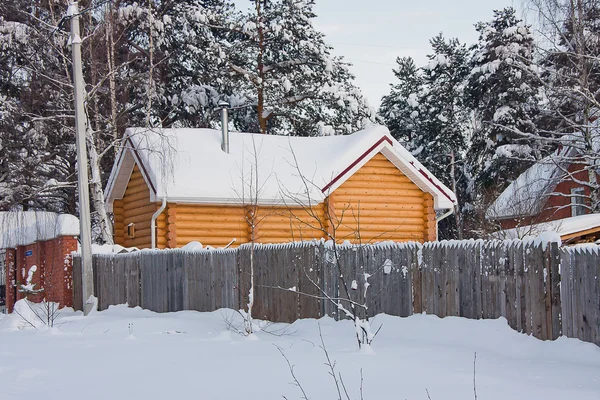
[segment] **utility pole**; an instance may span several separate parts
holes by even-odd
[[[70,41],[72,52],[75,110],[76,143],[77,157],[78,181],[79,207],[80,235],[81,254],[83,305],[85,315],[89,314],[94,304],[90,298],[94,296],[92,264],[90,209],[88,179],[88,164],[86,146],[86,129],[87,119],[84,107],[84,85],[82,69],[81,50],[82,40],[80,36],[79,18],[80,16],[77,2],[73,0],[68,7],[67,16],[71,18],[71,34]]]

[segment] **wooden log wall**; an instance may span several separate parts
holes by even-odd
[[[348,240],[354,243],[369,243],[387,240],[400,241],[427,241],[436,239],[436,224],[432,196],[422,191],[416,185],[381,154],[377,154],[358,171],[331,194],[325,202],[310,209],[299,207],[239,206],[168,203],[167,208],[157,219],[157,248],[176,248],[184,246],[190,242],[197,241],[206,246],[223,247],[235,239],[234,248],[251,240],[262,243],[287,243],[328,237],[326,231],[340,242]],[[150,227],[152,214],[160,207],[160,203],[150,203],[150,191],[137,165],[135,165],[123,198],[114,202],[113,206],[115,218],[115,243],[128,247],[149,248],[151,243]],[[135,224],[135,235],[131,238],[127,233],[128,224]],[[250,216],[251,209],[254,210],[254,225]]]
[[[370,316],[383,312],[393,315],[405,316],[423,312],[440,316],[458,316],[475,319],[505,318],[509,326],[516,330],[544,340],[555,339],[560,336],[574,337],[600,345],[600,246],[583,248],[559,248],[556,243],[544,244],[516,241],[471,241],[425,243],[395,243],[360,246],[332,246],[320,241],[275,245],[255,245],[255,317],[276,321],[292,321],[298,318],[317,318],[327,314],[340,319],[337,307],[330,302],[299,294],[320,295],[316,283],[331,297],[345,296],[340,275],[349,286],[356,280],[356,290],[350,290],[352,300],[362,302],[365,291],[365,277],[368,273],[367,301]],[[247,244],[237,249],[190,252],[179,250],[136,252],[124,255],[94,255],[95,292],[102,310],[112,304],[127,303],[160,312],[184,310],[212,311],[224,307],[238,309],[247,305],[249,289],[249,264],[251,245]],[[74,276],[74,293],[80,293],[81,279]],[[74,274],[80,274],[77,258],[74,262]]]
[[[123,197],[121,200],[116,200],[113,206],[113,210],[115,217],[115,242],[126,247],[148,248],[151,244],[151,216],[160,208],[158,204],[150,202],[150,191],[137,165],[135,165]],[[166,247],[167,242],[166,235],[162,234],[157,236],[157,246],[162,247]],[[163,212],[157,221],[159,228],[165,225],[166,218]],[[129,224],[133,224],[136,233],[131,237],[127,235],[127,228]]]
[[[329,202],[334,212],[334,223],[337,227],[336,238],[340,240],[349,240],[356,243],[367,243],[388,240],[399,241],[418,241],[435,240],[435,213],[433,209],[433,200],[430,194],[424,192],[381,154],[377,154],[332,193]]]

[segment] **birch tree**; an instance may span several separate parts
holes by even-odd
[[[576,150],[575,152],[562,152],[563,156],[554,161],[563,169],[564,179],[572,181],[584,188],[585,206],[592,212],[600,212],[600,185],[598,181],[598,173],[600,166],[600,136],[597,119],[600,108],[599,96],[600,84],[600,2],[596,0],[529,0],[528,3],[532,8],[540,28],[540,34],[543,38],[538,49],[543,60],[542,80],[544,93],[547,100],[540,123],[542,133],[557,146],[568,146]],[[579,166],[578,171],[568,171],[565,166],[573,163]]]

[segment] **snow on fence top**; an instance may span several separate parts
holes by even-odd
[[[296,137],[230,132],[230,153],[221,151],[221,132],[213,129],[172,129],[152,130],[140,128],[131,128],[126,131],[126,145],[117,158],[106,190],[108,203],[122,197],[134,163],[138,164],[150,189],[152,201],[159,201],[166,197],[170,201],[221,204],[253,203],[268,205],[318,204],[378,152],[382,152],[388,159],[423,190],[432,194],[436,209],[452,208],[456,200],[456,196],[435,177],[390,135],[389,130],[382,126],[373,126],[350,135],[315,137]]]
[[[40,241],[49,240],[61,236],[75,236],[79,235],[79,222],[78,218],[72,215],[38,211],[14,211],[9,212],[0,212],[0,249],[5,248],[12,248],[22,245],[28,245]]]

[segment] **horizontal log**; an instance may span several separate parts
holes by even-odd
[[[376,160],[372,159],[366,163],[363,167],[375,168],[382,169],[396,169],[397,171],[397,167],[388,160],[387,159],[383,160]]]
[[[134,223],[134,225],[136,232],[140,231],[144,229],[148,229],[149,230],[151,226],[151,222],[149,218],[148,220],[146,220]],[[130,223],[126,224],[123,224],[124,228],[126,229],[129,224]]]
[[[294,241],[298,241],[302,239],[296,238],[293,241],[292,238],[276,237],[262,237],[256,240],[257,243],[266,244],[276,244],[291,243]],[[301,240],[304,240],[321,239],[320,235],[319,237],[306,237]]]
[[[248,235],[248,230],[224,229],[215,228],[207,229],[186,229],[177,227],[177,236],[200,236],[209,237],[213,236],[228,237],[239,237]]]
[[[149,189],[145,182],[146,181],[144,181],[137,183],[133,183],[130,181],[125,191],[124,196],[140,193],[144,193],[145,192],[149,194]]]
[[[175,219],[179,222],[198,222],[202,223],[219,222],[235,222],[246,223],[244,218],[244,214],[240,213],[236,215],[224,215],[220,216],[213,213],[198,213],[194,214],[188,213],[184,213],[179,210]]]
[[[336,192],[341,189],[344,190],[371,189],[376,189],[383,190],[381,189],[392,190],[417,190],[421,191],[418,186],[413,183],[409,181],[397,181],[397,180],[386,182],[377,182],[361,180],[354,180],[352,181],[347,181],[336,190]]]
[[[352,204],[357,205],[360,200],[360,207],[373,207],[377,206],[382,207],[386,205],[399,204],[397,205],[414,204],[418,204],[423,206],[424,201],[422,197],[402,197],[380,196],[370,196],[364,195],[355,197],[350,195],[343,196],[339,195],[334,198],[334,206],[337,210],[345,204]]]
[[[139,170],[134,170],[131,175],[130,178],[130,182],[135,182],[144,181],[144,177],[143,176]]]
[[[372,203],[360,202],[360,205],[357,203],[354,204],[355,208],[364,211],[372,210],[377,211],[396,212],[405,211],[418,211],[423,212],[424,208],[422,203],[420,202],[408,204],[384,203]],[[350,203],[342,200],[338,201],[334,198],[333,204],[336,211],[340,211],[344,209],[338,209],[338,206]]]
[[[137,237],[132,239],[130,238],[126,238],[124,242],[124,247],[132,247],[145,248],[149,248],[151,244],[150,242],[150,238],[148,237],[141,237],[137,238]]]
[[[126,193],[123,199],[124,203],[124,206],[129,203],[140,200],[146,200],[147,203],[150,203],[150,200],[149,193],[143,192],[137,192],[139,193],[128,194]]]
[[[347,224],[337,227],[336,232],[346,233],[355,232],[359,232],[362,234],[369,234],[369,235],[381,233],[399,233],[408,232],[412,233],[419,232],[424,232],[425,228],[424,224],[414,225],[410,225],[406,224],[401,226],[385,225],[362,225],[361,223],[360,229],[354,225]]]
[[[135,232],[135,238],[144,237],[150,238],[151,230],[150,228],[138,229],[136,227]],[[125,236],[127,236],[126,233],[126,228],[125,231]]]
[[[304,223],[295,223],[291,224],[287,223],[262,223],[257,226],[259,230],[265,229],[285,231],[290,231],[290,229],[318,229],[320,226],[325,224],[323,223],[320,224],[317,220]]]
[[[370,173],[365,170],[361,169],[354,174],[340,186],[343,186],[348,183],[355,182],[361,182],[384,183],[392,183],[396,182],[401,183],[414,183],[408,177],[398,170],[398,174],[378,174]]]
[[[249,229],[249,225],[246,223],[241,221],[233,222],[213,221],[209,222],[203,221],[182,221],[178,220],[175,224],[169,224],[174,225],[179,229],[195,229],[199,230],[216,229],[243,230]]]
[[[357,219],[345,217],[339,221],[333,220],[332,223],[340,222],[343,224],[353,226],[360,224],[361,229],[362,228],[374,226],[381,227],[400,227],[408,225],[424,226],[425,222],[422,217],[410,218],[389,218],[383,217],[371,218],[367,218],[363,216]]]
[[[292,235],[283,235],[271,234],[273,235],[265,234],[256,236],[254,240],[261,242],[272,242],[276,239],[282,242],[290,242],[307,241],[315,239],[320,239],[325,237],[324,233],[319,232],[314,234],[305,233]]]
[[[149,203],[148,199],[139,199],[141,200],[129,201],[125,202],[124,205],[124,212],[127,213],[127,211],[135,209],[150,208],[154,211],[156,210],[156,205],[152,203]]]
[[[341,187],[336,190],[335,191],[336,196],[345,197],[358,198],[367,197],[367,201],[370,196],[386,197],[387,199],[392,198],[402,200],[407,197],[417,197],[423,200],[423,191],[416,187],[409,189],[397,189],[376,187],[353,188]]]
[[[360,169],[357,173],[360,172],[361,174],[376,175],[388,175],[405,176],[401,171],[395,168],[385,168],[373,167],[366,165],[361,168]]]
[[[424,212],[422,209],[418,210],[380,210],[366,209],[360,208],[358,209],[353,209],[354,213],[350,210],[344,213],[344,218],[352,218],[356,217],[362,219],[369,219],[388,218],[392,219],[413,218],[424,218]],[[336,217],[341,218],[341,212],[340,215],[334,214]]]
[[[123,216],[123,221],[126,225],[131,222],[137,222],[145,220],[150,220],[154,212],[154,209],[146,209],[145,211],[140,209],[136,210],[128,210]]]
[[[244,208],[241,206],[207,205],[187,204],[177,204],[177,210],[178,214],[182,214],[209,213],[218,213],[224,215],[244,214],[245,212]]]
[[[132,184],[132,182],[130,181],[125,191],[125,196],[137,194],[141,193],[145,193],[149,196],[150,195],[150,191],[145,181],[141,180],[143,181],[139,183]]]
[[[181,247],[190,242],[195,241],[199,242],[206,246],[209,245],[215,247],[222,247],[226,245],[233,240],[234,237],[226,236],[228,237],[221,237],[213,236],[215,237],[192,236],[177,236],[176,243],[177,241],[177,247]],[[236,237],[235,245],[238,246],[239,244],[246,243],[247,239],[244,237]]]

